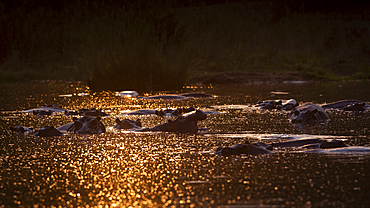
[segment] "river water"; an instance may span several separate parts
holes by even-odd
[[[281,150],[269,155],[255,156],[220,157],[213,154],[216,148],[246,142],[270,142],[286,140],[292,138],[330,138],[343,139],[348,145],[370,148],[370,112],[354,113],[346,113],[333,111],[328,112],[331,119],[328,125],[320,128],[299,129],[289,124],[287,113],[275,111],[261,111],[249,110],[248,105],[254,104],[259,100],[282,99],[294,99],[298,102],[313,102],[319,104],[346,99],[353,99],[370,102],[370,81],[355,81],[320,83],[286,83],[272,84],[260,83],[244,85],[210,86],[185,86],[183,92],[204,92],[217,96],[211,99],[191,99],[180,101],[158,101],[127,99],[115,96],[114,92],[91,93],[85,83],[47,82],[0,84],[0,207],[18,206],[23,207],[93,207],[97,206],[110,207],[161,207],[165,206],[182,207],[370,207],[370,151],[361,151],[350,153],[310,153],[302,151]],[[32,115],[18,113],[19,111],[40,106],[46,104],[56,104],[70,110],[93,107],[101,109],[111,115],[102,119],[108,130],[105,134],[88,136],[70,135],[46,139],[37,139],[31,135],[19,136],[10,131],[8,127],[21,125],[38,129],[47,125],[56,127],[72,121],[72,118],[59,114],[39,118]],[[111,130],[116,118],[141,119],[144,127],[150,127],[165,122],[165,119],[152,116],[124,116],[120,113],[126,110],[183,107],[190,106],[202,109],[211,109],[222,113],[209,116],[206,120],[199,122],[199,127],[206,127],[210,131],[196,135],[181,135],[166,133],[139,133]]]

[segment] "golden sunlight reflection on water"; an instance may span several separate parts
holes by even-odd
[[[47,117],[39,117],[14,111],[38,106],[45,103],[56,104],[70,110],[76,110],[83,107],[94,107],[110,113],[110,117],[102,117],[102,122],[108,127],[115,125],[115,118],[141,119],[144,127],[149,127],[165,122],[167,119],[150,116],[121,116],[122,111],[148,108],[205,107],[229,105],[248,105],[261,98],[245,93],[239,93],[240,87],[236,88],[233,94],[221,90],[217,98],[167,102],[117,98],[113,92],[91,93],[87,96],[60,97],[57,95],[75,93],[73,90],[81,89],[85,92],[86,88],[77,84],[68,87],[55,89],[55,84],[46,84],[49,91],[33,95],[34,100],[25,101],[23,97],[16,98],[21,103],[2,105],[3,109],[12,110],[1,113],[0,134],[0,206],[68,207],[161,207],[165,206],[180,207],[221,207],[236,206],[251,207],[255,206],[270,207],[350,207],[365,207],[370,204],[367,198],[369,190],[370,155],[342,155],[330,156],[297,152],[281,151],[270,155],[254,156],[220,157],[213,154],[218,146],[228,146],[239,143],[261,141],[261,135],[265,135],[264,139],[286,139],[287,135],[327,135],[340,138],[345,137],[350,145],[369,146],[369,132],[364,130],[370,126],[369,111],[356,117],[349,114],[330,114],[332,121],[327,128],[304,131],[292,128],[286,118],[286,114],[278,112],[267,112],[247,111],[237,108],[223,108],[224,114],[211,115],[198,125],[210,129],[204,134],[194,135],[159,133],[137,133],[126,131],[115,131],[111,129],[100,135],[85,136],[68,134],[62,137],[48,138],[36,138],[31,135],[17,135],[9,131],[9,127],[20,125],[38,129],[46,125],[59,126],[72,121],[71,117],[58,114]],[[266,89],[266,95],[270,96],[270,92],[278,89]],[[40,90],[41,86],[34,85],[35,89]],[[280,91],[289,91],[280,87]],[[280,96],[295,96],[292,94]]]

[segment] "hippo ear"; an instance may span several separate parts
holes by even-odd
[[[73,117],[72,120],[75,121],[79,119],[77,117]]]
[[[102,119],[100,118],[102,117],[98,116],[95,118],[99,121]]]
[[[115,120],[118,125],[120,122],[119,118],[115,118],[117,119]]]
[[[360,104],[362,106],[360,107],[365,107],[365,102],[364,102]]]
[[[328,141],[326,140],[320,140],[321,145],[323,143],[328,143]]]

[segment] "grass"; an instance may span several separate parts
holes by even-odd
[[[153,4],[141,9],[125,6],[111,8],[106,4],[83,3],[57,11],[45,8],[39,8],[29,12],[17,10],[1,14],[0,19],[3,40],[8,40],[8,44],[3,47],[3,54],[0,66],[1,81],[21,81],[38,79],[87,80],[93,90],[118,90],[131,89],[142,91],[164,90],[181,88],[191,77],[200,74],[236,71],[270,73],[297,72],[311,79],[327,80],[346,79],[370,79],[370,73],[370,23],[369,12],[364,10],[355,14],[321,13],[288,13],[277,21],[272,21],[273,17],[269,4],[257,1],[183,8],[172,8],[166,4]]]

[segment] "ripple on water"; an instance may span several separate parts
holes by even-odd
[[[307,206],[318,207],[346,207],[350,206],[365,207],[370,205],[368,201],[370,161],[368,154],[318,154],[295,151],[282,151],[263,157],[242,156],[228,157],[220,157],[213,154],[216,148],[244,142],[286,140],[304,138],[337,138],[344,139],[352,146],[364,146],[369,144],[369,134],[367,128],[370,123],[368,113],[357,115],[330,113],[332,123],[323,129],[303,130],[292,128],[286,118],[286,114],[277,112],[243,111],[244,106],[254,105],[254,100],[277,99],[277,97],[262,97],[263,93],[272,96],[270,92],[289,92],[289,97],[303,98],[295,93],[296,86],[287,88],[262,86],[256,87],[250,86],[245,89],[238,87],[224,92],[216,93],[212,87],[210,94],[220,94],[212,100],[190,100],[167,102],[124,99],[117,97],[112,92],[92,93],[85,96],[59,97],[58,95],[74,94],[77,88],[87,89],[70,83],[62,86],[47,85],[47,91],[37,95],[41,87],[37,85],[32,89],[32,93],[22,94],[17,98],[20,103],[4,105],[8,112],[1,112],[0,131],[0,206],[59,206],[63,207],[74,206],[160,207],[164,206],[185,207],[299,207]],[[223,114],[211,115],[204,121],[200,122],[200,126],[209,128],[209,132],[197,136],[160,133],[136,133],[121,131],[108,131],[102,135],[82,136],[68,134],[62,137],[36,140],[32,135],[14,135],[8,127],[20,125],[37,129],[47,125],[58,126],[70,122],[72,118],[60,115],[38,118],[29,115],[17,114],[11,111],[33,108],[48,103],[60,105],[69,110],[76,110],[83,107],[94,107],[106,111],[110,110],[111,117],[101,119],[108,128],[114,125],[114,120],[124,110],[171,108],[190,106],[205,108],[212,106],[222,106]],[[151,126],[167,121],[161,118],[141,117],[144,126]],[[307,99],[314,100],[309,92],[321,91],[322,85],[307,93]],[[267,87],[264,92],[257,92],[259,88]],[[284,100],[284,94],[275,95]]]

